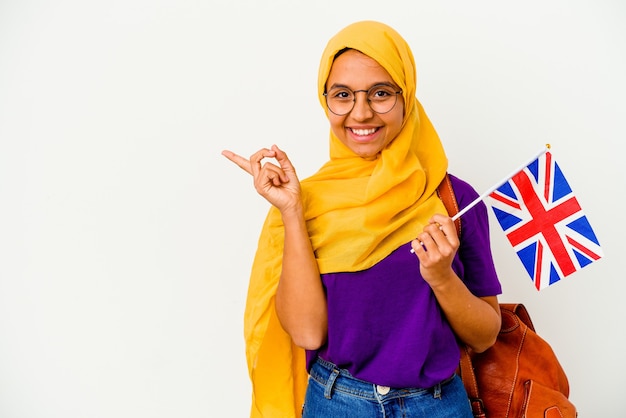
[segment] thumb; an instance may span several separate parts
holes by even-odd
[[[277,145],[273,145],[271,148],[276,154],[275,156],[276,160],[284,171],[291,171],[295,173],[295,169],[293,166],[286,153],[280,149]]]

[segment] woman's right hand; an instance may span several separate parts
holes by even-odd
[[[254,186],[257,192],[269,202],[276,207],[283,213],[291,209],[300,208],[301,202],[301,191],[300,184],[293,166],[284,151],[273,145],[270,149],[264,148],[256,152],[248,159],[238,155],[231,151],[224,150],[222,154],[252,176],[254,180]],[[270,162],[262,163],[264,158],[274,158],[279,165]]]

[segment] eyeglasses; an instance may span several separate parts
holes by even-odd
[[[351,112],[354,107],[356,100],[356,93],[362,92],[366,93],[367,102],[374,113],[383,114],[390,112],[394,107],[397,102],[397,95],[402,94],[402,90],[397,90],[392,86],[384,84],[377,84],[366,90],[357,90],[353,91],[346,87],[336,87],[322,94],[326,97],[327,108],[335,115],[342,116]]]

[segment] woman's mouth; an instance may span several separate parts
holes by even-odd
[[[377,128],[359,129],[355,128],[349,128],[352,133],[357,136],[368,136],[373,134],[379,129]]]

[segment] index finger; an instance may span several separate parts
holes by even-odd
[[[430,219],[431,223],[437,224],[439,228],[447,237],[457,236],[456,229],[454,222],[449,216],[440,214],[436,214]]]
[[[252,172],[251,165],[249,160],[233,152],[228,150],[222,151],[222,155],[237,165],[242,169],[251,175],[253,174]]]

